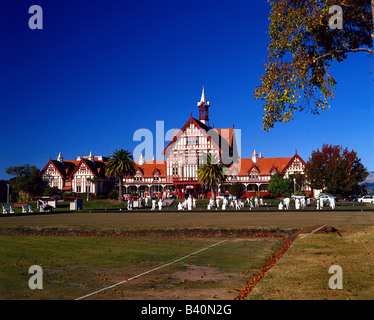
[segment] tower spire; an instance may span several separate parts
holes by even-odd
[[[202,92],[200,102],[196,103],[199,108],[199,120],[207,126],[209,127],[209,112],[210,102],[206,100],[205,89],[203,85]]]
[[[200,100],[200,104],[202,101],[205,105],[207,103],[206,98],[204,86],[203,85],[201,99]]]
[[[57,162],[58,161],[63,164],[63,158],[61,154],[61,152],[59,152],[59,154],[57,158]]]

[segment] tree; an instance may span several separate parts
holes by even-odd
[[[8,189],[7,184],[8,186],[9,181],[4,180],[0,180],[0,203],[4,203],[7,202]]]
[[[129,151],[121,149],[122,150],[116,150],[109,156],[105,166],[106,175],[109,177],[118,178],[119,192],[118,198],[121,203],[123,200],[123,191],[122,193],[123,185],[123,179],[127,176],[133,176],[136,172],[136,165],[133,160],[133,155]]]
[[[209,154],[207,157],[207,163],[199,167],[197,171],[198,181],[206,186],[206,188],[211,190],[211,198],[214,199],[216,198],[215,193],[215,189],[218,187],[219,183],[223,183],[225,179],[224,170],[225,166],[219,163],[216,159],[212,159],[212,158]]]
[[[244,185],[241,183],[237,182],[230,185],[229,189],[229,193],[232,195],[238,197],[236,198],[240,198],[243,194],[244,190]]]
[[[305,166],[305,172],[309,185],[314,189],[320,189],[337,196],[341,196],[342,197],[351,194],[357,194],[361,193],[364,187],[358,185],[365,180],[368,175],[367,169],[362,164],[355,151],[348,151],[348,148],[343,149],[343,147],[324,144],[321,150],[313,151],[310,158]]]
[[[52,196],[59,195],[60,193],[60,189],[59,191],[58,187],[51,187],[47,186],[44,188],[43,195],[44,196]]]
[[[305,175],[297,172],[291,175],[290,174],[290,178],[293,182],[294,181],[295,189],[296,193],[298,191],[301,191],[302,188],[305,184]]]
[[[283,196],[289,196],[292,194],[293,188],[293,181],[289,178],[283,178],[283,176],[278,172],[271,177],[268,187],[268,192],[275,196],[275,197],[280,195]]]
[[[255,99],[260,99],[265,101],[263,116],[263,129],[267,131],[277,122],[286,122],[292,120],[294,111],[307,109],[314,114],[318,114],[321,110],[330,109],[328,101],[333,98],[336,81],[328,70],[333,61],[343,62],[347,57],[347,53],[354,52],[365,52],[374,56],[374,50],[371,49],[374,37],[374,0],[270,0],[271,6],[269,32],[268,55],[264,75],[260,76],[261,85],[255,88]],[[341,30],[333,25],[337,19],[338,9],[335,5],[339,5],[343,12],[343,26]]]
[[[31,166],[28,164],[24,164],[26,165],[20,166],[10,167],[5,170],[8,175],[16,176],[9,180],[11,188],[18,194],[19,200],[28,200],[36,196],[42,195],[45,185],[43,179],[41,178],[40,171],[35,165]]]
[[[90,177],[86,178],[86,180],[87,184],[91,184],[92,187],[92,184],[96,184],[98,181],[98,177]],[[87,190],[87,202],[88,200],[89,193],[87,188]]]

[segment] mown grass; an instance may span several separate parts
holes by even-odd
[[[52,213],[29,215],[4,215],[0,216],[0,229],[6,230],[15,228],[34,227],[47,227],[81,229],[92,230],[130,230],[163,229],[204,228],[245,228],[260,227],[277,229],[278,228],[288,228],[303,227],[309,225],[324,224],[333,226],[358,225],[374,225],[374,211],[363,211],[307,212],[309,211],[289,212],[254,212],[241,210],[236,212],[218,212],[214,211],[210,212],[185,211],[179,212],[143,212],[139,211],[111,212],[91,212]]]
[[[291,228],[325,224],[344,229],[343,238],[336,234],[315,234],[302,240],[297,239],[287,252],[255,287],[248,299],[373,299],[373,235],[374,215],[373,206],[359,207],[347,204],[334,211],[328,208],[321,212],[313,209],[294,211],[269,211],[265,208],[249,211],[248,207],[236,212],[230,212],[198,210],[190,212],[136,210],[132,211],[113,209],[119,203],[115,200],[93,200],[88,202],[92,209],[78,212],[70,212],[60,203],[56,213],[2,215],[0,219],[0,231],[10,231],[25,228],[65,228],[81,230],[128,230],[202,228]],[[208,238],[190,240],[185,238],[66,237],[28,236],[0,236],[0,299],[72,299],[122,280],[199,249],[218,239]],[[258,269],[276,248],[279,240],[274,243],[258,242],[250,249],[242,243],[229,242],[210,251],[212,255],[205,253],[147,276],[142,279],[129,282],[126,287],[121,287],[101,293],[92,299],[195,299],[233,299],[237,292]],[[28,289],[28,268],[33,264],[41,265],[45,273],[45,285],[42,291]],[[344,273],[344,290],[328,290],[328,268],[333,264],[341,265]],[[210,270],[211,278],[204,276],[198,281],[169,276],[179,272],[189,273],[192,265]],[[104,211],[110,205],[114,207],[110,210]]]
[[[253,300],[317,300],[374,300],[374,226],[366,227],[345,227],[341,232],[342,238],[338,233],[326,234],[314,234],[301,240],[301,235],[297,238],[286,253],[254,288],[247,298]],[[334,265],[339,265],[343,271],[343,289],[330,290],[328,282],[333,275],[328,273],[329,268]]]
[[[222,240],[214,238],[112,237],[82,237],[16,236],[0,236],[0,254],[1,258],[0,273],[0,299],[53,299],[74,299],[122,281],[133,276],[170,262]],[[175,297],[193,299],[199,298],[208,299],[214,297],[225,299],[233,299],[247,278],[249,274],[255,273],[265,262],[268,256],[277,248],[280,238],[268,238],[264,239],[232,239],[153,273],[93,296],[89,299],[170,299]],[[28,270],[31,265],[40,265],[43,269],[43,290],[31,290],[28,286],[29,277]],[[198,278],[190,278],[191,268],[198,272]]]

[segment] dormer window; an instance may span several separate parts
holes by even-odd
[[[142,181],[142,173],[141,175],[140,171],[137,171],[135,175],[134,176],[134,181]]]
[[[249,179],[252,180],[258,180],[258,172],[256,170],[252,170],[249,175]]]
[[[153,180],[156,181],[160,180],[159,179],[159,178],[158,174],[154,174],[153,176]]]

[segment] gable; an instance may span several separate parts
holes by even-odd
[[[77,165],[75,169],[72,173],[71,176],[78,175],[92,175],[96,177],[98,176],[98,174],[96,166],[90,161],[84,160],[86,159],[81,159],[81,160]]]
[[[186,123],[181,130],[175,130],[172,141],[168,145],[163,151],[162,155],[166,155],[166,153],[174,148],[193,148],[201,145],[206,148],[220,150],[219,145],[208,134],[210,128],[194,118],[190,117],[190,119]]]
[[[63,178],[65,176],[62,164],[60,162],[52,160],[50,160],[45,167],[41,170],[41,174],[43,175],[50,176],[56,176],[58,175]]]
[[[50,175],[60,175],[60,173],[57,169],[53,164],[54,163],[50,163],[48,167],[46,168],[44,173]]]
[[[287,171],[301,171],[304,169],[305,163],[301,157],[297,154],[295,154],[295,155],[288,163],[284,168],[282,173],[284,173]]]

